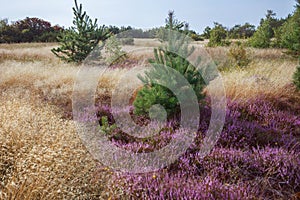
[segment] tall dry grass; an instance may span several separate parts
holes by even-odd
[[[49,52],[52,48],[57,46],[58,45],[54,43],[47,44],[41,43],[29,43],[27,44],[0,44],[0,63],[9,60],[20,62],[33,62],[38,61],[53,62],[57,62],[60,61]]]
[[[72,106],[71,97],[74,83],[79,67],[74,65],[62,63],[51,54],[50,50],[51,46],[35,48],[25,44],[11,48],[8,46],[0,50],[9,55],[3,59],[0,65],[0,161],[0,199],[72,199],[76,198],[87,199],[97,199],[107,196],[106,182],[110,173],[102,173],[100,178],[95,179],[98,164],[88,153],[77,136],[74,122],[71,119]],[[115,70],[99,78],[99,96],[105,96],[110,89],[115,83],[114,79],[122,74],[122,70]],[[38,59],[31,61],[32,55],[36,55]]]
[[[58,113],[58,108],[45,104],[35,97],[31,96],[20,98],[15,98],[14,94],[0,97],[0,161],[1,182],[0,199],[63,199],[65,198],[72,199],[80,196],[86,199],[101,195],[105,179],[98,179],[104,182],[95,184],[93,178],[93,171],[95,171],[97,163],[89,155],[77,136],[74,123],[70,120],[64,120]]]
[[[297,60],[286,55],[279,49],[247,49],[251,63],[247,66],[243,68],[233,68],[228,61],[228,56],[227,56],[229,48],[223,47],[216,48],[208,48],[207,50],[217,65],[218,65],[227,69],[221,72],[226,92],[227,97],[233,100],[244,101],[261,97],[267,98],[274,101],[291,102],[296,105],[300,100],[300,96],[293,85],[293,82],[292,78],[298,64]],[[207,88],[213,89],[214,85],[212,84]]]

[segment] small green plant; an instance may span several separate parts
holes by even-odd
[[[105,60],[107,64],[112,65],[120,62],[126,58],[126,52],[122,50],[121,43],[116,37],[117,36],[113,36],[108,39],[107,40],[105,46],[106,59]]]
[[[299,65],[296,70],[296,71],[293,76],[293,81],[296,86],[297,90],[300,90],[300,57],[299,59]]]
[[[241,43],[235,43],[229,50],[228,55],[231,65],[234,65],[232,66],[240,68],[242,67],[246,67],[251,61],[249,57],[249,55],[244,47]]]
[[[52,49],[52,52],[57,56],[64,61],[69,62],[74,62],[79,63],[83,61],[96,47],[100,41],[106,40],[110,35],[104,25],[99,27],[97,23],[97,19],[93,20],[87,15],[85,11],[82,10],[82,3],[78,7],[77,0],[75,0],[75,7],[73,7],[74,16],[73,25],[75,25],[66,30],[57,38],[60,43],[60,47]]]
[[[101,125],[100,127],[101,131],[107,135],[111,135],[117,127],[116,124],[110,125],[108,119],[108,117],[107,116],[103,116],[102,118],[101,116]]]

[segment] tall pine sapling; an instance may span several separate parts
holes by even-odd
[[[106,40],[105,47],[106,59],[105,57],[106,64],[111,65],[117,64],[118,63],[122,61],[127,58],[126,52],[122,50],[121,43],[121,42],[115,35]]]
[[[155,48],[154,53],[155,59],[149,61],[153,68],[146,72],[144,76],[139,75],[139,79],[144,83],[144,87],[138,92],[135,101],[133,102],[134,108],[134,113],[137,115],[141,115],[145,116],[149,114],[150,109],[155,105],[160,105],[164,107],[169,117],[170,118],[179,113],[180,109],[179,101],[178,100],[171,90],[157,83],[160,82],[167,82],[178,88],[180,92],[184,93],[185,88],[179,83],[175,75],[172,74],[169,68],[173,69],[180,73],[188,82],[194,91],[199,101],[204,98],[202,91],[206,84],[199,70],[186,59],[196,50],[192,47],[189,47],[190,42],[185,35],[178,32],[172,31],[172,24],[164,35],[168,35],[168,41],[165,47]],[[159,118],[159,115],[154,117]],[[190,98],[188,95],[186,98]],[[160,115],[159,111],[157,114]]]
[[[186,22],[179,21],[179,20],[175,18],[175,14],[174,11],[170,11],[168,12],[168,16],[165,20],[165,27],[162,27],[158,32],[157,36],[160,40],[165,41],[169,40],[168,39],[168,35],[166,30],[170,30],[177,31],[183,33],[187,35],[189,33],[188,28],[189,30],[189,24]]]
[[[72,27],[64,31],[60,37],[57,38],[60,43],[60,47],[52,49],[53,53],[64,61],[69,62],[74,62],[79,63],[83,61],[96,47],[100,41],[106,40],[110,35],[105,26],[98,26],[96,18],[94,21],[85,13],[87,12],[82,10],[82,3],[78,7],[77,0],[75,0],[75,7],[73,7],[74,18]]]

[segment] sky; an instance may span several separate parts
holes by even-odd
[[[278,18],[285,17],[294,11],[295,0],[186,0],[182,1],[176,0],[154,0],[150,1],[140,0],[78,0],[78,2],[83,4],[83,9],[86,10],[88,15],[93,18],[98,18],[98,24],[121,26],[131,26],[137,28],[150,29],[148,28],[163,26],[169,10],[174,10],[176,18],[181,21],[185,21],[189,23],[191,29],[201,34],[206,26],[212,27],[214,22],[218,22],[227,27],[232,27],[236,24],[242,24],[248,22],[257,26],[262,18],[265,16],[267,10],[272,10],[276,13]],[[73,17],[72,7],[74,6],[74,0],[0,0],[0,19],[8,18],[9,21],[15,21],[29,17],[38,17],[50,22],[54,25],[58,24],[65,27],[69,27],[72,25]]]

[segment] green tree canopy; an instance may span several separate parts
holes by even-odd
[[[290,54],[292,54],[296,56],[300,56],[300,0],[295,1],[297,2],[295,8],[296,8],[294,12],[283,25],[280,29],[278,34],[279,42],[280,46],[288,49]]]
[[[246,23],[243,25],[236,25],[229,30],[229,37],[233,39],[237,39],[246,38],[252,37],[255,32],[255,26],[250,24],[251,23]]]

